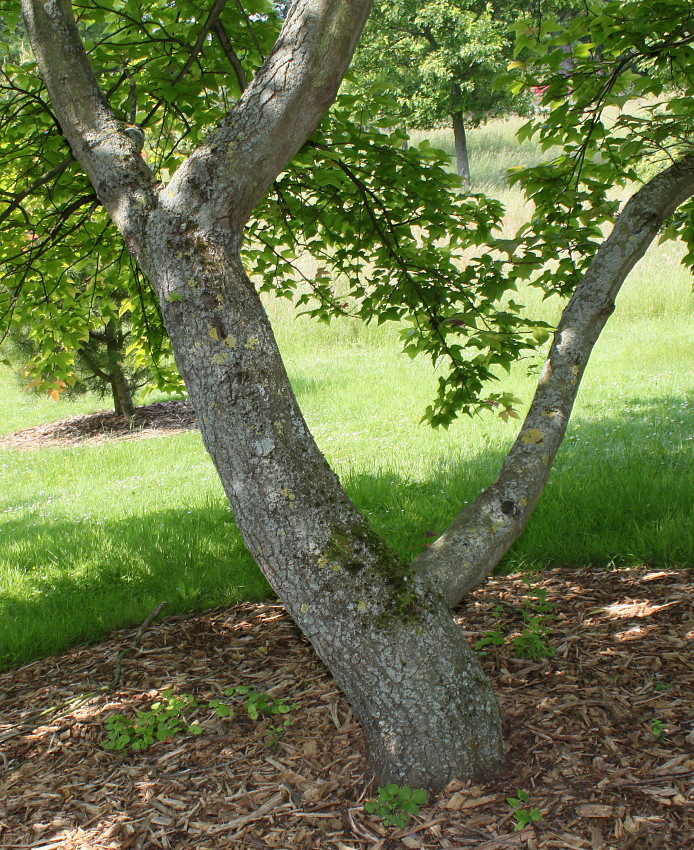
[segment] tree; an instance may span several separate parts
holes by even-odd
[[[28,300],[22,299],[22,310],[17,310],[7,336],[7,356],[2,362],[16,371],[22,385],[39,393],[46,393],[57,402],[63,394],[69,398],[89,392],[103,397],[110,393],[115,415],[132,418],[135,410],[133,395],[140,388],[165,384],[152,373],[149,361],[138,368],[128,348],[131,327],[127,317],[116,311],[98,311],[98,323],[95,307],[104,307],[93,298],[87,306],[80,303],[88,298],[91,287],[63,286],[59,295],[53,294],[50,305],[56,312],[51,316],[48,303],[42,299],[34,310],[30,310]],[[68,315],[73,333],[81,315],[82,327],[76,348],[67,349],[64,343],[70,332],[64,333],[67,322],[59,322],[58,318]],[[122,305],[128,294],[122,291],[109,293],[115,305]],[[29,322],[16,321],[19,315],[29,313]],[[85,310],[75,316],[74,307],[85,306]],[[173,375],[165,386],[172,389],[175,385]],[[46,330],[50,324],[51,335],[47,337]],[[58,367],[60,376],[55,375]]]
[[[381,779],[437,789],[454,776],[481,777],[498,769],[503,753],[499,711],[491,686],[450,615],[450,606],[483,580],[521,532],[541,492],[563,435],[586,363],[626,275],[674,211],[694,194],[694,158],[689,121],[694,100],[688,57],[691,15],[688,0],[667,0],[644,14],[641,0],[611,5],[580,23],[602,50],[577,49],[570,74],[553,74],[563,57],[562,40],[577,41],[574,33],[556,34],[547,21],[539,34],[545,58],[540,79],[532,62],[522,69],[535,84],[547,85],[550,119],[540,131],[546,144],[562,143],[563,153],[550,167],[531,169],[524,179],[539,212],[511,244],[494,238],[489,204],[476,196],[448,200],[475,241],[488,244],[461,273],[460,299],[475,299],[476,286],[498,288],[494,330],[483,326],[485,311],[465,310],[435,278],[428,287],[416,276],[413,256],[392,282],[380,278],[354,295],[386,319],[412,317],[405,343],[450,361],[428,418],[444,424],[474,402],[485,405],[477,386],[497,353],[498,366],[519,346],[513,307],[504,317],[505,287],[527,274],[548,291],[573,292],[554,336],[534,400],[496,482],[479,495],[427,551],[409,565],[388,549],[348,498],[313,441],[296,402],[256,289],[245,273],[241,257],[244,225],[298,151],[300,161],[313,149],[330,160],[332,151],[311,138],[335,96],[371,6],[369,0],[296,0],[269,55],[243,93],[162,186],[97,83],[68,0],[22,0],[25,23],[56,118],[103,205],[156,292],[180,370],[201,422],[202,437],[220,476],[244,540],[289,611],[343,689],[362,724],[373,766]],[[346,177],[373,213],[371,231],[383,230],[382,246],[397,244],[407,222],[391,222],[376,190],[334,154],[335,190]],[[634,167],[645,151],[663,151],[669,161],[619,211],[607,195],[610,185],[640,177]],[[650,116],[625,112],[617,122],[604,110],[635,94],[665,97],[668,106]],[[175,4],[180,22],[196,21],[203,44],[224,1],[218,0],[203,21],[193,7]],[[453,231],[439,261],[442,270],[455,269],[455,251],[468,232]],[[420,240],[424,255],[446,236],[434,222]],[[519,49],[538,50],[538,33],[527,26],[520,34]],[[465,344],[466,332],[492,355],[477,362]],[[672,222],[673,231],[692,244],[691,226],[686,218]],[[166,30],[157,17],[169,4],[145,16],[154,33]],[[303,231],[308,240],[317,225],[309,217]],[[608,239],[600,231],[604,222],[614,222]],[[271,229],[292,221],[269,217]],[[418,212],[414,207],[409,231],[417,228]],[[492,249],[507,251],[507,259],[494,257]]]
[[[400,115],[408,127],[429,129],[443,123],[453,127],[457,173],[467,183],[471,182],[466,130],[494,117],[512,111],[527,112],[529,104],[527,96],[512,96],[507,89],[494,87],[495,78],[504,71],[511,52],[509,25],[499,11],[508,12],[503,3],[482,3],[471,0],[425,0],[399,0],[392,2],[377,0],[375,13],[369,20],[354,62],[355,71],[389,92],[396,101]],[[383,56],[389,57],[384,65]]]

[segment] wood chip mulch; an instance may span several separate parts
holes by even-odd
[[[136,408],[133,417],[118,416],[111,410],[67,418],[59,421],[20,430],[0,438],[0,448],[28,449],[102,443],[117,439],[136,439],[167,435],[198,428],[197,416],[187,400],[173,400],[166,402],[159,402]]]
[[[108,641],[0,674],[0,847],[45,850],[81,848],[155,850],[272,848],[276,850],[395,850],[401,848],[572,850],[690,850],[694,845],[694,625],[692,575],[686,571],[590,571],[557,569],[543,574],[534,582],[555,606],[549,639],[557,651],[552,658],[529,660],[516,657],[509,641],[521,628],[527,588],[520,576],[494,578],[457,613],[471,643],[497,627],[509,638],[505,645],[488,647],[482,662],[496,685],[504,715],[509,760],[502,775],[485,786],[455,782],[425,805],[404,829],[385,828],[379,818],[364,811],[363,802],[374,796],[359,726],[331,678],[279,604],[244,604],[187,618],[173,617],[151,625],[134,640],[137,629],[116,634]],[[203,734],[161,742],[140,753],[112,753],[100,746],[108,716],[144,709],[166,688],[209,701],[237,683],[295,702],[294,723],[273,748],[267,723],[250,720],[241,709],[231,719],[200,712]],[[508,799],[521,789],[543,816],[540,821],[517,832]],[[119,684],[109,690],[117,660],[122,660]]]

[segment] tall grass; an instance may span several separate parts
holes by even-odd
[[[140,622],[161,600],[169,601],[169,612],[195,610],[268,596],[272,592],[244,548],[211,463],[196,432],[145,440],[29,451],[0,450],[0,668],[99,638],[112,628]],[[542,499],[526,531],[503,562],[502,569],[538,569],[550,564],[605,566],[647,564],[655,566],[694,565],[694,477],[692,459],[694,367],[691,280],[679,264],[680,250],[668,244],[652,249],[630,277],[587,370],[569,431]],[[435,431],[419,422],[437,379],[428,362],[400,355],[396,328],[338,320],[329,327],[296,316],[287,302],[268,300],[268,308],[296,393],[317,441],[357,504],[397,550],[410,557],[426,546],[427,533],[442,531],[460,507],[493,479],[516,430],[494,415],[458,421],[447,431]],[[6,369],[0,372],[0,433],[104,407],[103,401],[88,396],[73,404],[52,402],[24,394]],[[529,403],[538,364],[519,363],[503,384]],[[488,134],[491,162],[516,155],[508,127],[487,127],[475,132]],[[531,289],[522,294],[533,313],[555,322],[561,305]],[[515,216],[522,216],[522,199],[496,184]]]
[[[513,167],[529,167],[542,161],[543,155],[538,146],[533,140],[519,142],[516,137],[517,131],[528,119],[517,117],[513,117],[505,121],[494,121],[466,131],[472,188],[476,191],[487,191],[498,197],[500,191],[507,188],[506,171]],[[453,160],[455,149],[452,132],[448,127],[424,131],[412,131],[410,135],[412,142],[416,143],[425,137],[433,146],[446,151]]]

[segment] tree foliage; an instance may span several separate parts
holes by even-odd
[[[170,391],[182,388],[156,299],[138,270],[71,151],[54,114],[26,42],[17,4],[4,1],[0,6],[6,52],[0,71],[0,194],[7,204],[0,212],[4,233],[0,254],[0,337],[9,332],[32,344],[24,372],[36,387],[54,394],[81,384],[79,358],[114,321],[127,329],[125,356],[130,371],[149,374],[153,386]],[[107,95],[111,108],[143,143],[143,154],[164,181],[232,104],[273,43],[279,26],[273,7],[262,0],[241,5],[216,3],[201,22],[199,3],[143,3],[133,0],[86,1],[75,6],[82,36],[96,74]],[[234,32],[234,48],[229,44],[228,32]]]
[[[481,3],[474,0],[427,0],[423,3],[416,0],[379,0],[368,23],[354,62],[354,70],[389,93],[396,101],[403,122],[409,127],[429,128],[442,124],[449,124],[453,113],[462,112],[469,127],[513,109],[514,100],[508,91],[494,87],[494,79],[504,68],[511,51],[508,23],[500,13],[508,4]],[[516,108],[524,108],[523,95],[515,97]]]
[[[515,24],[516,38],[511,74],[502,82],[517,92],[533,86],[543,91],[544,116],[528,122],[519,133],[519,139],[536,137],[546,152],[560,152],[538,167],[512,170],[511,181],[521,186],[536,211],[520,230],[514,246],[515,268],[532,283],[551,293],[570,294],[604,238],[604,227],[614,224],[622,206],[614,195],[614,188],[641,184],[677,160],[691,154],[694,138],[691,116],[694,111],[694,64],[691,57],[694,40],[694,11],[687,0],[631,0],[627,2],[598,3],[564,23],[549,16],[540,23],[525,19]],[[690,204],[681,205],[666,233],[671,237],[678,236],[691,245]]]
[[[505,416],[513,412],[514,396],[485,389],[522,353],[533,349],[547,338],[546,326],[521,316],[521,305],[505,296],[509,287],[501,260],[481,251],[473,261],[464,258],[469,248],[486,244],[501,224],[502,207],[483,195],[461,194],[458,180],[447,172],[447,156],[424,142],[417,148],[401,149],[405,135],[379,116],[392,110],[392,99],[359,93],[343,94],[320,128],[279,178],[249,225],[243,259],[263,289],[287,296],[297,290],[298,256],[308,253],[322,263],[323,275],[305,283],[296,300],[320,319],[347,312],[369,321],[404,321],[403,348],[411,357],[423,352],[442,368],[438,395],[424,415],[433,425],[447,425],[459,414],[497,406]],[[40,388],[54,393],[78,381],[77,353],[115,316],[128,322],[128,356],[133,368],[148,369],[162,390],[179,386],[156,301],[125,252],[123,243],[77,165],[51,111],[33,61],[19,40],[20,55],[4,65],[0,122],[6,131],[0,144],[0,162],[8,205],[4,213],[8,234],[0,258],[4,275],[0,298],[5,323],[22,329],[37,344],[27,372]],[[271,4],[219,4],[203,19],[184,4],[94,3],[82,3],[83,37],[98,76],[116,114],[143,139],[143,155],[163,183],[237,99],[276,35],[278,23]],[[35,162],[46,164],[37,179]],[[235,34],[233,49],[227,32]]]
[[[513,174],[535,206],[532,218],[511,240],[499,239],[503,206],[481,194],[461,193],[457,179],[448,173],[446,155],[427,144],[405,148],[406,133],[393,125],[394,100],[358,73],[314,135],[276,181],[248,227],[243,259],[263,290],[290,297],[318,319],[349,313],[370,322],[398,321],[405,353],[427,355],[440,370],[437,396],[424,414],[432,424],[447,426],[458,414],[497,408],[504,418],[514,414],[514,397],[488,388],[515,360],[545,343],[550,329],[528,318],[513,293],[523,281],[569,296],[619,210],[610,188],[648,175],[690,144],[689,5],[683,0],[649,3],[648,24],[635,16],[643,0],[623,4],[600,3],[577,14],[517,21],[512,74],[493,90],[521,96],[533,88],[544,91],[546,114],[523,127],[521,138],[537,135],[544,149],[562,151],[551,163]],[[8,204],[0,213],[5,230],[0,257],[0,324],[34,343],[26,374],[42,389],[55,392],[78,382],[78,352],[114,320],[127,324],[127,353],[132,369],[149,370],[155,385],[168,390],[180,386],[157,304],[75,160],[46,99],[45,89],[25,45],[13,3],[0,4],[8,48],[0,79],[0,185]],[[217,2],[202,17],[197,5],[86,0],[77,7],[90,60],[116,114],[143,137],[143,154],[163,184],[237,99],[269,50],[281,24],[275,7],[264,0],[235,4]],[[447,86],[431,87],[427,73],[492,91],[491,76],[503,55],[501,25],[488,6],[400,1],[377,11],[362,56],[382,50],[393,37],[409,82],[399,76],[400,60],[388,64],[400,96],[407,92],[411,121],[435,122],[451,108]],[[305,277],[297,260],[308,253],[320,263],[318,275]],[[688,237],[686,209],[669,232]]]

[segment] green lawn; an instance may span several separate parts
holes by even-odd
[[[211,464],[196,432],[174,436],[89,446],[28,451],[0,450],[0,669],[100,637],[111,629],[140,622],[160,601],[168,600],[170,613],[267,597],[272,592],[244,549]],[[654,249],[633,273],[589,365],[572,423],[545,493],[527,529],[503,563],[503,569],[540,569],[546,565],[687,566],[694,565],[694,474],[693,470],[694,308],[690,279],[671,244]],[[354,499],[398,551],[411,556],[422,549],[428,532],[441,531],[459,508],[493,478],[515,429],[494,415],[455,423],[446,433],[418,424],[436,378],[426,362],[400,356],[393,331],[341,321],[329,328],[293,316],[285,302],[268,305],[297,394],[317,440]],[[104,407],[103,401],[88,397],[74,404],[32,397],[20,391],[8,370],[0,371],[0,433]],[[528,402],[534,381],[525,362],[504,383]],[[523,215],[520,197],[501,188],[499,173],[488,179],[509,204],[511,217]],[[530,292],[529,308],[553,321],[559,307]],[[496,129],[508,148],[499,160],[512,165],[512,138],[505,128]]]

